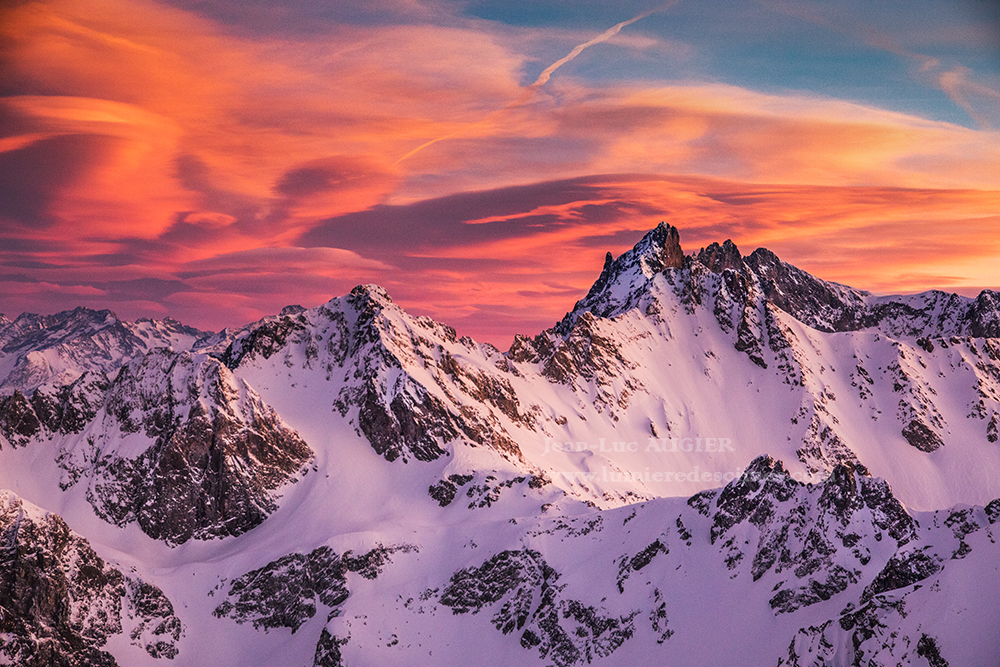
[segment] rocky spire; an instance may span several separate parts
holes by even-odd
[[[613,257],[611,252],[607,252],[601,274],[596,282],[592,286],[585,298],[589,298],[600,293],[605,288],[612,277]]]
[[[720,273],[726,269],[730,269],[739,270],[742,266],[742,257],[737,247],[731,240],[727,239],[721,246],[718,243],[714,242],[706,248],[701,249],[697,256],[697,260],[715,273]]]
[[[678,228],[661,221],[658,226],[646,234],[635,247],[633,252],[640,257],[643,264],[654,274],[669,268],[682,268],[684,257],[680,244],[680,238]]]

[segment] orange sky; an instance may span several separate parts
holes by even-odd
[[[363,282],[379,282],[403,305],[505,348],[514,332],[535,333],[560,317],[598,276],[606,249],[617,255],[662,219],[679,226],[686,251],[731,237],[746,254],[761,245],[818,276],[883,293],[944,289],[970,294],[1000,286],[1000,77],[954,45],[996,38],[973,20],[903,33],[822,12],[822,4],[748,3],[746,11],[770,12],[799,31],[818,30],[869,49],[872,61],[906,82],[899,99],[923,89],[941,112],[834,94],[845,83],[775,86],[706,66],[726,59],[664,27],[700,18],[684,2],[643,17],[602,41],[593,40],[609,28],[657,7],[658,3],[626,2],[615,19],[604,9],[558,21],[527,21],[470,15],[466,5],[411,0],[375,2],[372,17],[283,14],[257,2],[233,19],[225,2],[214,3],[60,0],[6,4],[0,22],[0,311],[12,318],[22,311],[50,312],[79,305],[111,308],[126,318],[170,315],[203,329],[235,326],[295,303],[314,306]]]

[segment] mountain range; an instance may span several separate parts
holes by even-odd
[[[446,324],[408,314],[380,286],[364,285],[313,309],[295,306],[235,330],[203,332],[171,319],[125,322],[106,309],[0,318],[0,629],[0,664],[37,665],[627,665],[986,665],[1000,656],[1000,527],[1000,293],[987,290],[974,299],[938,291],[906,296],[880,296],[814,277],[761,248],[745,256],[730,240],[685,254],[677,228],[661,223],[618,259],[609,254],[593,287],[558,323],[532,337],[517,335],[507,352],[465,337]]]

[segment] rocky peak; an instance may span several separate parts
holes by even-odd
[[[984,289],[976,299],[934,290],[915,295],[877,297],[868,292],[818,278],[781,260],[771,251],[759,247],[744,262],[754,275],[766,300],[810,327],[825,332],[855,331],[875,327],[890,336],[954,336],[995,337],[1000,335],[1000,293]]]
[[[498,412],[516,421],[521,419],[513,389],[501,370],[488,361],[485,369],[475,363],[496,354],[495,348],[478,348],[470,338],[458,338],[455,330],[428,317],[413,317],[394,304],[384,289],[376,285],[357,286],[351,293],[324,306],[330,318],[340,318],[344,326],[337,338],[350,341],[337,363],[344,368],[346,381],[333,405],[368,439],[375,451],[390,461],[411,459],[431,461],[446,453],[442,446],[454,440],[490,447],[505,456],[521,461],[521,452],[499,421]],[[469,364],[461,359],[469,355]]]
[[[276,317],[268,317],[244,328],[232,336],[226,349],[218,356],[226,366],[234,370],[246,362],[260,357],[266,360],[285,347],[294,334],[305,331],[307,323],[301,314],[291,315],[287,314]]]
[[[740,270],[743,266],[742,257],[737,247],[731,240],[727,239],[722,245],[714,242],[706,248],[701,249],[697,255],[697,261],[698,261],[715,273],[721,273],[726,269]]]
[[[758,526],[763,526],[775,516],[776,504],[789,500],[801,485],[790,477],[781,462],[768,455],[763,455],[754,459],[740,477],[727,484],[719,495],[716,505],[717,509],[711,533],[711,538],[713,543],[736,524],[746,521]]]
[[[367,284],[365,285],[358,285],[352,289],[347,298],[348,302],[359,308],[362,304],[369,304],[383,306],[394,303],[388,292],[382,286],[375,284]]]
[[[581,303],[588,301],[593,296],[598,296],[603,289],[629,275],[638,267],[644,278],[648,279],[667,269],[678,269],[684,267],[684,256],[680,244],[680,237],[678,229],[661,221],[656,227],[644,235],[634,247],[614,260],[611,253],[607,253],[601,275],[586,298]]]
[[[0,394],[17,390],[27,395],[37,388],[46,385],[58,386],[70,383],[87,371],[99,371],[110,376],[126,361],[157,347],[188,349],[196,342],[211,335],[170,318],[161,321],[144,318],[133,323],[121,320],[110,310],[95,310],[79,307],[73,310],[49,315],[23,314],[0,331],[0,356],[8,357],[4,365],[7,374],[0,377]]]
[[[826,332],[856,330],[864,327],[869,293],[817,278],[806,272],[781,260],[772,252],[760,247],[745,259],[745,263],[757,277],[765,299],[802,322],[816,329]]]
[[[555,332],[563,336],[568,335],[579,316],[588,311],[600,317],[610,317],[633,306],[637,298],[648,290],[649,283],[657,275],[669,269],[682,269],[686,263],[680,244],[680,235],[676,227],[661,222],[658,226],[643,236],[635,246],[615,259],[608,253],[600,276],[584,298],[577,302],[574,307],[554,328]]]
[[[101,406],[110,383],[106,375],[99,371],[86,371],[70,384],[59,387],[42,387],[35,390],[29,399],[17,389],[9,396],[0,397],[0,434],[13,446],[23,446],[43,436],[46,431],[50,435],[57,433],[80,433],[93,418]]]
[[[647,233],[631,251],[646,270],[645,272],[649,277],[669,268],[682,268],[684,264],[684,256],[680,244],[680,237],[678,229],[661,221],[654,229]]]
[[[140,318],[136,320],[135,325],[146,324],[165,333],[184,335],[190,336],[199,339],[212,334],[212,332],[206,332],[187,325],[174,318],[168,316],[161,320],[157,320],[150,318]]]
[[[975,337],[988,337],[993,338],[1000,337],[1000,292],[989,290],[983,290],[974,301],[969,312],[969,334]]]
[[[653,283],[661,274],[689,313],[699,304],[710,304],[723,331],[737,330],[736,349],[747,353],[754,362],[766,369],[763,347],[769,344],[764,320],[766,307],[776,308],[812,328],[827,333],[876,329],[891,337],[970,336],[985,338],[1000,336],[1000,293],[986,289],[975,299],[942,292],[883,297],[816,277],[786,262],[767,249],[760,248],[744,258],[733,240],[711,244],[685,260],[678,230],[662,221],[630,250],[615,258],[608,252],[600,276],[583,299],[548,332],[566,340],[584,313],[589,312],[597,318],[611,318],[634,308],[650,309],[650,299],[659,300],[659,290]],[[536,356],[546,356],[541,349]]]
[[[597,281],[594,283],[583,301],[585,301],[597,295],[604,290],[613,276],[613,271],[614,261],[612,253],[609,250],[606,254],[602,271]]]

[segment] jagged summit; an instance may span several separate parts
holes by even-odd
[[[879,328],[894,336],[953,336],[1000,337],[1000,292],[984,290],[974,299],[937,290],[908,296],[876,296],[870,292],[819,278],[782,260],[770,250],[760,247],[744,257],[732,240],[711,244],[690,255],[683,255],[678,228],[661,221],[631,249],[616,259],[608,252],[600,275],[588,292],[553,329],[561,335],[567,335],[583,312],[607,318],[640,306],[644,296],[656,291],[657,275],[668,274],[667,282],[686,291],[684,296],[689,302],[722,289],[724,296],[746,304],[748,299],[772,305],[810,327],[827,332],[843,332]],[[700,274],[706,272],[717,275],[734,274],[724,280],[725,288]]]
[[[632,251],[642,264],[645,273],[650,276],[669,268],[681,268],[684,263],[684,255],[680,245],[680,235],[678,229],[661,221],[656,227],[645,235],[636,245]]]
[[[94,310],[81,306],[69,311],[65,311],[51,315],[42,315],[24,312],[7,325],[0,334],[0,338],[4,351],[13,351],[34,346],[50,341],[55,344],[116,324],[120,321],[115,313],[109,310]]]
[[[760,247],[745,258],[732,240],[728,239],[721,244],[715,242],[687,257],[680,246],[680,230],[662,221],[630,250],[615,259],[608,252],[601,274],[588,293],[556,327],[557,332],[566,335],[581,312],[589,312],[602,317],[610,317],[638,304],[640,297],[651,289],[657,275],[672,269],[687,274],[674,279],[690,284],[689,293],[712,291],[697,276],[699,267],[715,274],[722,274],[728,270],[740,275],[740,279],[729,278],[736,295],[746,290],[746,278],[758,285],[765,299],[805,323],[821,330],[836,331],[861,329],[872,324],[867,305],[873,294],[819,279],[783,261],[771,251]]]
[[[562,335],[566,335],[583,312],[590,312],[601,317],[609,317],[624,308],[633,306],[637,297],[647,290],[649,283],[656,275],[671,269],[682,269],[689,260],[685,257],[680,244],[680,234],[678,228],[661,221],[656,227],[646,234],[633,248],[614,259],[609,251],[606,256],[601,274],[586,296],[575,304],[574,308],[555,326],[555,330]]]
[[[684,256],[680,244],[680,237],[678,229],[661,221],[658,226],[649,232],[629,251],[623,254],[616,260],[609,251],[606,255],[604,265],[601,274],[584,299],[578,302],[574,310],[600,295],[607,286],[628,272],[638,268],[643,276],[648,278],[668,268],[681,268],[684,263]]]
[[[743,266],[742,257],[737,247],[731,240],[727,239],[722,245],[714,242],[707,247],[700,250],[696,256],[697,261],[701,263],[715,273],[722,273],[725,269],[740,270]]]

